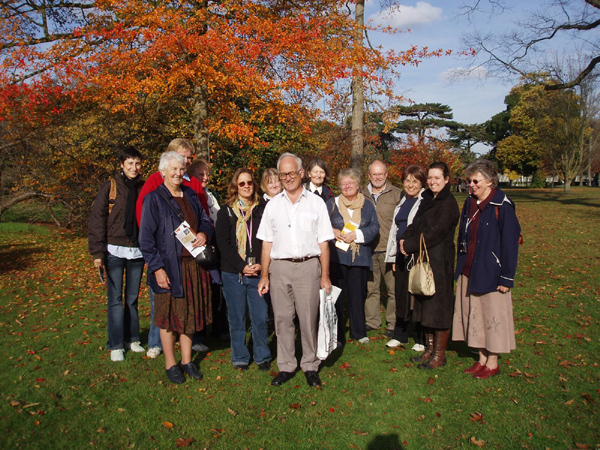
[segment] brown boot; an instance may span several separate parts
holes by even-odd
[[[418,365],[418,369],[434,369],[446,365],[446,358],[445,354],[447,345],[449,339],[450,329],[446,329],[444,330],[435,330],[435,338],[433,355],[430,360]]]
[[[412,362],[419,362],[419,363],[427,361],[433,356],[434,348],[434,334],[433,330],[426,329],[428,330],[425,333],[426,345],[426,349],[421,355],[410,358]]]

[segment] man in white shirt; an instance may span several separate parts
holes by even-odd
[[[316,195],[303,188],[301,183],[303,172],[301,159],[290,153],[284,153],[280,157],[277,164],[284,191],[273,198],[266,207],[256,236],[263,241],[261,260],[262,270],[258,288],[260,295],[271,292],[277,339],[277,361],[280,372],[270,383],[277,387],[293,377],[298,365],[295,354],[295,333],[294,316],[298,317],[301,332],[302,354],[300,366],[310,387],[319,387],[321,383],[318,373],[320,361],[316,356],[319,301],[319,287],[331,291],[329,272],[329,253],[328,240],[335,239],[325,203]]]

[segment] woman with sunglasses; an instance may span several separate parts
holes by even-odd
[[[471,191],[463,206],[458,239],[458,253],[455,277],[458,281],[456,295],[452,339],[458,341],[466,341],[469,346],[479,350],[479,360],[471,367],[463,371],[479,379],[486,379],[499,374],[498,353],[508,353],[515,348],[515,342],[511,291],[516,271],[520,233],[520,226],[515,213],[515,205],[498,187],[498,171],[493,163],[482,158],[467,166],[466,175]]]
[[[251,171],[246,168],[235,171],[228,187],[228,195],[225,206],[218,211],[216,225],[216,237],[221,256],[221,266],[224,296],[227,304],[231,341],[232,363],[236,369],[247,370],[250,363],[250,353],[246,344],[246,308],[250,317],[253,348],[253,358],[260,370],[268,371],[270,367],[271,355],[268,345],[268,308],[265,299],[258,294],[258,284],[260,279],[262,242],[256,236],[262,217],[266,202],[258,196],[255,182]]]

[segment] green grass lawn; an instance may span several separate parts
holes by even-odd
[[[525,242],[521,249],[516,285],[513,293],[517,350],[501,358],[502,374],[489,380],[475,380],[461,372],[473,363],[473,354],[463,344],[451,344],[447,366],[434,371],[420,371],[410,361],[412,350],[386,351],[384,335],[371,331],[371,343],[363,347],[352,341],[321,365],[322,389],[309,389],[301,373],[278,389],[269,385],[274,372],[264,374],[253,364],[246,373],[231,369],[229,347],[218,341],[207,341],[212,352],[195,356],[206,378],[172,386],[164,374],[164,359],[149,360],[142,354],[127,353],[125,363],[112,363],[106,349],[105,296],[83,238],[48,227],[0,223],[0,436],[1,448],[148,448],[273,449],[421,449],[466,447],[551,449],[596,448],[600,445],[599,413],[600,395],[599,343],[600,293],[600,189],[574,188],[571,194],[545,190],[515,190],[508,193],[516,202]],[[143,340],[146,336],[149,322],[148,292],[144,286],[140,300]]]

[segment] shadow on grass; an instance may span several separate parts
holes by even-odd
[[[33,254],[40,253],[42,252],[38,245],[35,245],[23,243],[24,244],[18,244],[0,245],[0,275],[10,270],[24,270],[30,266],[34,261]]]
[[[367,445],[366,450],[403,450],[405,447],[401,443],[398,434],[393,434],[386,434],[376,435]]]
[[[577,192],[577,198],[574,194],[561,192],[531,191],[518,190],[508,192],[508,196],[516,202],[518,207],[518,202],[534,202],[536,203],[541,201],[554,202],[564,205],[574,205],[597,208],[600,208],[600,204],[598,201],[598,197],[593,195],[581,196],[581,194]]]

